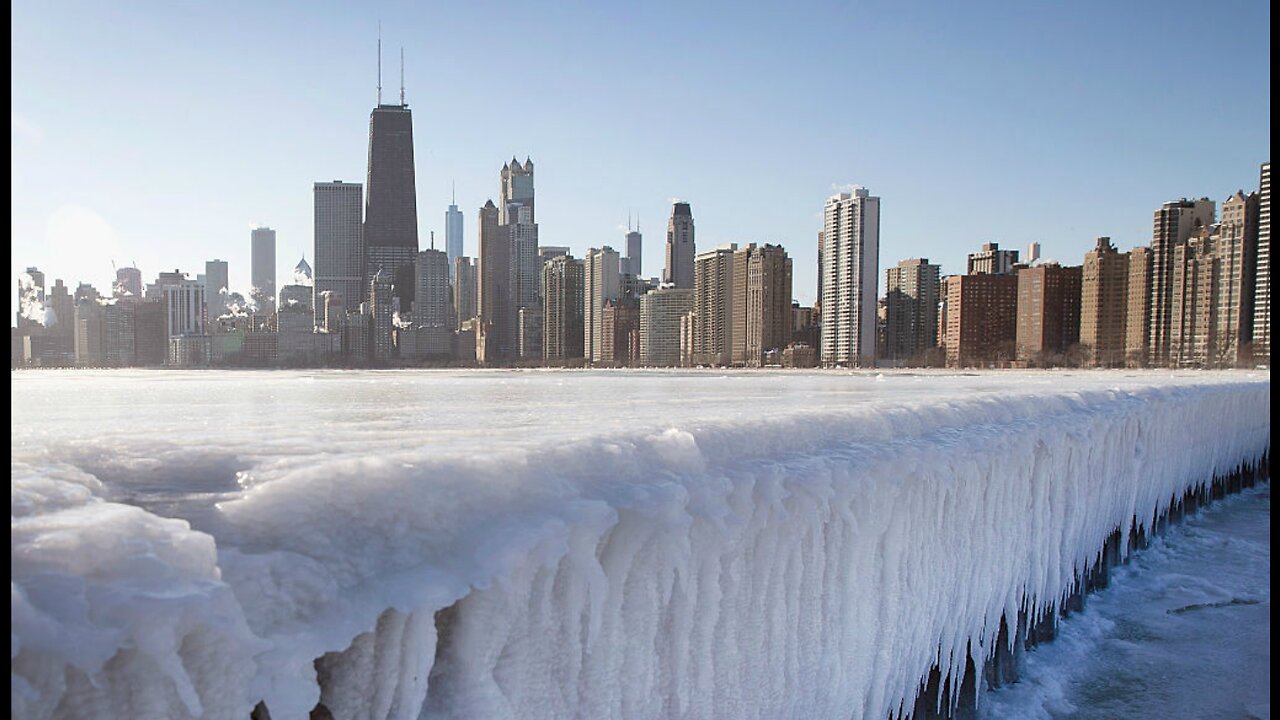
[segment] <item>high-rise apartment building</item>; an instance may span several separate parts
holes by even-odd
[[[413,322],[420,325],[453,331],[449,324],[452,306],[449,265],[446,251],[428,249],[418,253],[415,268],[415,301],[413,309]]]
[[[1079,342],[1082,267],[1078,266],[1064,266],[1045,262],[1034,267],[1021,269],[1017,274],[1017,292],[1016,351],[1018,359],[1038,365],[1060,363],[1068,349]]]
[[[1150,337],[1152,267],[1152,252],[1149,247],[1139,246],[1129,252],[1126,311],[1125,316],[1125,367],[1146,367],[1148,363],[1148,344]]]
[[[585,258],[584,271],[584,310],[583,314],[584,330],[584,353],[589,361],[594,363],[603,361],[605,344],[604,335],[603,308],[608,301],[615,301],[619,298],[620,284],[620,266],[618,253],[609,246],[597,249],[593,248],[588,250]]]
[[[362,220],[363,186],[358,183],[346,183],[337,180],[330,182],[318,182],[313,184],[315,276],[313,286],[313,305],[318,316],[324,310],[319,299],[326,291],[340,296],[343,307],[356,307],[367,299],[368,290]]]
[[[76,303],[74,313],[74,322],[75,332],[73,344],[77,366],[84,367],[97,367],[105,364],[105,349],[103,339],[103,308],[95,298],[85,298]]]
[[[585,301],[584,296],[584,261],[563,255],[548,259],[543,268],[544,301],[543,324],[543,354],[546,359],[560,361],[583,358],[585,337],[584,320]]]
[[[1269,177],[1270,163],[1261,164],[1260,177],[1258,233],[1256,256],[1255,289],[1253,308],[1254,312],[1252,335],[1252,355],[1255,362],[1269,364],[1270,354],[1270,316],[1271,300],[1270,295],[1271,281],[1269,257],[1270,243],[1270,190]]]
[[[639,341],[640,363],[645,366],[672,367],[680,365],[680,321],[693,309],[694,289],[674,287],[667,285],[642,295],[639,300]]]
[[[886,346],[879,355],[896,363],[922,362],[924,352],[937,344],[937,318],[940,282],[940,266],[929,262],[927,258],[901,260],[896,266],[886,270]]]
[[[949,276],[946,280],[946,325],[945,342],[946,364],[950,367],[961,367],[977,365],[1002,364],[1016,357],[1018,277],[1012,274],[980,274]]]
[[[694,222],[689,203],[677,202],[673,206],[667,229],[666,252],[663,282],[670,283],[679,288],[694,288],[695,231]]]
[[[532,221],[532,208],[525,206],[511,206],[508,216],[513,222],[500,228],[509,234],[514,275],[513,288],[514,294],[512,301],[515,308],[540,307],[539,290],[542,265],[538,252],[538,225]]]
[[[875,357],[880,203],[880,198],[871,196],[866,188],[855,187],[852,192],[843,192],[828,198],[824,208],[820,272],[821,294],[821,364],[825,366],[873,366]]]
[[[736,313],[741,311],[734,307],[735,291],[734,256],[737,251],[737,244],[727,244],[699,254],[695,258],[694,306],[692,320],[690,361],[695,365],[707,365],[726,366],[732,364]]]
[[[1212,237],[1212,252],[1216,255],[1213,335],[1208,364],[1217,367],[1233,367],[1251,359],[1258,241],[1260,206],[1260,199],[1257,193],[1246,195],[1240,190],[1222,202],[1219,222]]]
[[[116,367],[125,367],[134,365],[136,361],[136,336],[135,325],[137,301],[118,301],[102,307],[103,315],[103,351],[105,364]]]
[[[1171,301],[1168,315],[1169,327],[1169,354],[1161,364],[1171,367],[1203,367],[1209,364],[1212,355],[1215,302],[1219,260],[1214,252],[1213,243],[1207,227],[1201,227],[1188,239],[1173,246],[1168,278],[1171,286]]]
[[[184,335],[206,335],[205,315],[206,289],[203,283],[183,278],[176,281],[163,284],[162,289],[165,305],[167,335],[169,339]]]
[[[638,302],[631,298],[620,297],[619,299],[607,301],[601,313],[602,332],[601,337],[602,348],[600,362],[604,364],[618,366],[627,366],[639,361],[639,311]]]
[[[364,277],[369,280],[379,268],[384,271],[394,288],[393,293],[400,301],[401,307],[407,310],[412,304],[415,282],[415,260],[419,249],[417,220],[414,152],[411,110],[404,102],[402,89],[401,104],[378,104],[370,114],[368,162],[362,239],[366,254],[366,269]]]
[[[983,243],[981,251],[967,255],[967,274],[1007,274],[1013,271],[1013,267],[1019,263],[1019,252],[1015,250],[1000,250],[998,243]],[[1033,243],[1037,254],[1039,250],[1039,243]]]
[[[470,257],[460,256],[453,261],[453,300],[454,314],[456,321],[456,329],[460,329],[462,324],[476,317],[477,293],[477,283],[476,268]]]
[[[1040,259],[1041,253],[1041,246],[1039,242],[1035,242],[1033,241],[1028,244],[1027,254],[1025,259],[1025,263],[1030,264],[1035,262]]]
[[[261,227],[251,231],[251,277],[252,287],[250,291],[251,299],[261,314],[268,314],[275,311],[276,305],[276,233],[272,228]]]
[[[762,365],[766,352],[782,350],[791,340],[791,317],[792,263],[782,246],[769,244],[760,247],[752,243],[735,252],[733,273],[734,281],[733,315],[734,319],[732,361],[736,366],[757,367]]]
[[[456,204],[456,197],[453,197],[445,215],[446,249],[451,273],[451,280],[456,278],[452,275],[457,269],[457,259],[464,256],[464,225],[463,214]]]
[[[206,287],[207,321],[211,322],[215,320],[226,312],[226,302],[229,295],[229,281],[228,262],[215,259],[205,263],[205,281]]]
[[[1170,358],[1171,317],[1173,301],[1173,261],[1176,248],[1201,229],[1207,229],[1214,222],[1215,204],[1207,198],[1190,200],[1184,199],[1168,202],[1154,212],[1153,222],[1151,295],[1149,303],[1151,307],[1147,346],[1148,363],[1157,366],[1167,366]]]
[[[1080,341],[1087,365],[1106,367],[1123,367],[1126,357],[1126,320],[1128,307],[1129,253],[1119,253],[1113,245],[1109,237],[1098,237],[1094,250],[1086,253],[1081,270]]]
[[[415,264],[415,299],[410,323],[401,322],[396,329],[397,345],[401,358],[412,360],[445,358],[453,355],[452,338],[454,329],[451,320],[452,303],[447,252],[432,248],[419,252]]]
[[[512,246],[509,228],[499,224],[499,208],[490,199],[479,211],[478,223],[479,241],[477,305],[477,361],[491,363],[515,358],[518,352],[516,328],[517,317],[514,305],[515,291],[514,287],[515,273],[512,263]]]

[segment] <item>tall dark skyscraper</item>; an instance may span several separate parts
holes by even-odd
[[[677,202],[673,205],[667,233],[665,265],[662,282],[671,283],[678,288],[694,288],[694,265],[695,251],[694,224],[689,203]]]
[[[400,104],[382,104],[380,69],[378,103],[370,117],[368,167],[363,235],[367,258],[366,273],[369,278],[381,267],[395,285],[394,297],[400,298],[403,313],[409,311],[408,303],[413,301],[415,276],[414,263],[419,248],[416,209],[416,193],[411,112],[404,100],[402,57],[402,82]]]

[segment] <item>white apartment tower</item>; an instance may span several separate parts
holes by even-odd
[[[603,311],[606,301],[618,301],[620,289],[620,261],[619,254],[609,246],[598,249],[592,248],[587,251],[584,272],[584,311],[583,315],[584,331],[584,355],[592,362],[602,361],[604,323],[603,318]]]
[[[821,363],[825,366],[874,366],[876,332],[880,198],[871,196],[865,188],[856,185],[851,192],[843,192],[830,197],[825,204],[822,236],[820,278],[822,306]]]
[[[1270,350],[1270,271],[1269,254],[1270,224],[1270,188],[1269,177],[1270,163],[1261,164],[1259,196],[1259,211],[1256,256],[1256,276],[1253,308],[1254,314],[1252,334],[1253,356],[1259,362],[1266,362],[1269,366]]]

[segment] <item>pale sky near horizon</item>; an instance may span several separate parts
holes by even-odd
[[[794,259],[794,297],[807,305],[815,299],[817,234],[823,201],[840,187],[860,183],[882,199],[880,275],[900,259],[927,256],[947,273],[963,272],[964,256],[986,241],[1021,250],[1038,240],[1044,256],[1076,265],[1102,234],[1123,250],[1150,242],[1151,212],[1166,200],[1257,190],[1259,165],[1270,159],[1269,3],[901,3],[888,0],[838,3],[434,3],[105,3],[16,1],[12,6],[12,309],[17,275],[30,264],[73,288],[82,280],[109,292],[112,264],[138,264],[147,283],[165,269],[201,274],[207,259],[229,260],[232,290],[247,291],[251,226],[276,228],[278,287],[301,256],[313,261],[312,182],[334,180],[365,182],[368,115],[375,103],[377,22],[382,22],[384,101],[399,97],[399,47],[404,46],[407,102],[413,111],[420,240],[444,248],[444,215],[453,181],[464,217],[466,254],[475,256],[477,209],[497,193],[499,168],[513,156],[534,159],[541,244],[570,246],[576,256],[605,243],[621,251],[628,213],[638,214],[644,236],[643,272],[660,275],[671,199],[691,202],[699,250],[730,242],[780,242]]]

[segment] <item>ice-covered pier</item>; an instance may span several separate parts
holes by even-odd
[[[494,717],[865,718],[964,712],[981,686],[1010,682],[1018,651],[1052,633],[1053,620],[1167,522],[1217,494],[1258,481],[1269,450],[1269,373],[1134,372],[936,374],[736,373],[20,373],[13,380],[11,710],[16,717],[243,717],[303,718],[319,705],[336,718]]]

